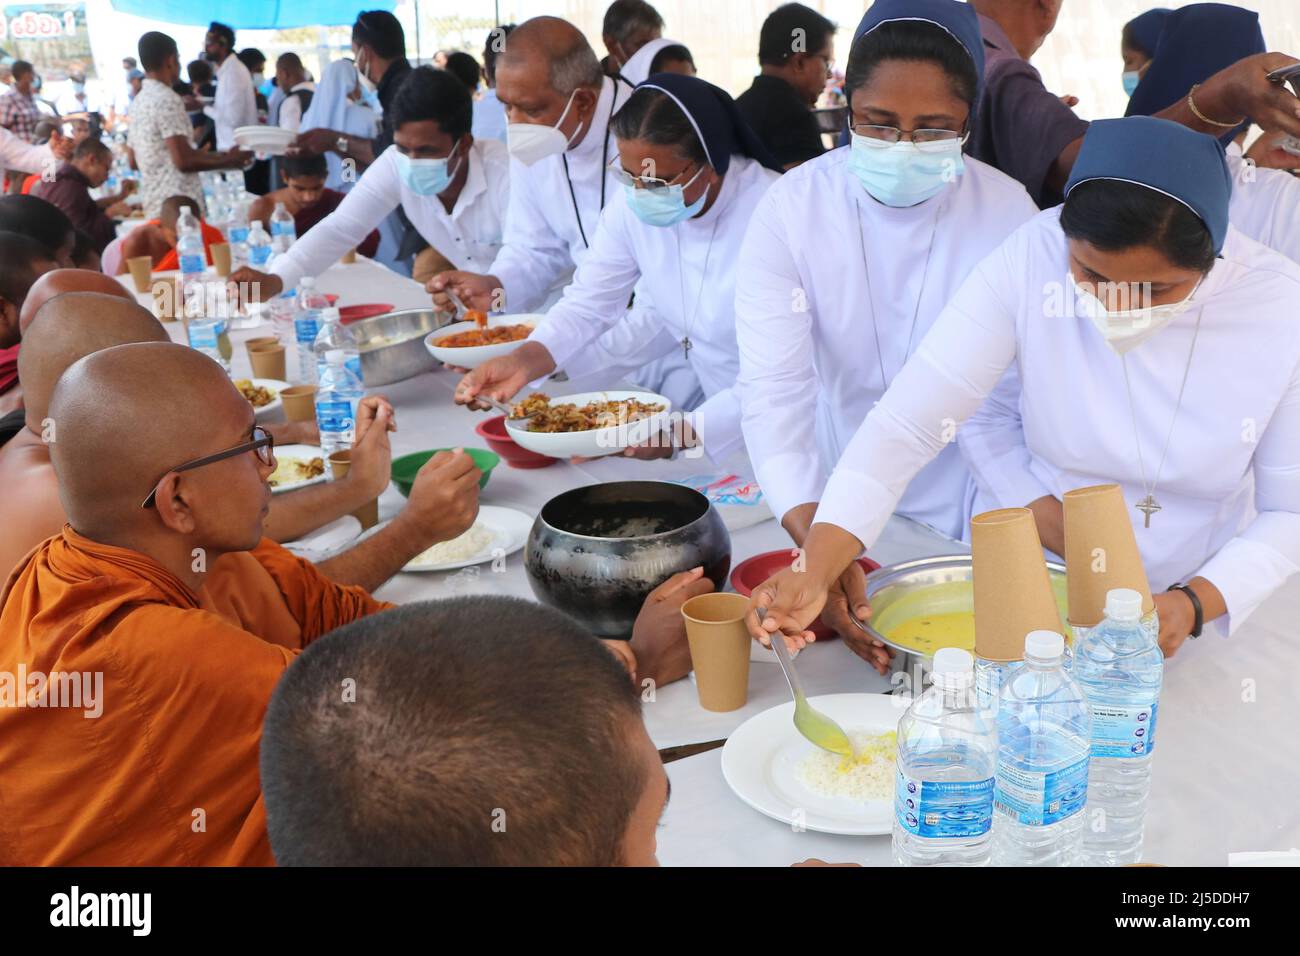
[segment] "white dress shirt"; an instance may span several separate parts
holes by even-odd
[[[449,214],[437,196],[419,196],[404,184],[396,166],[396,145],[388,147],[364,173],[336,210],[295,242],[289,252],[274,259],[270,271],[282,278],[286,289],[294,287],[302,276],[319,274],[360,243],[399,205],[423,238],[460,270],[486,273],[502,244],[505,214],[511,190],[506,146],[494,140],[474,141],[468,154],[469,168],[466,181]]]
[[[1003,404],[1018,416],[1019,443],[1004,440],[992,455],[962,429],[961,440],[988,504],[1024,504],[1033,498],[1100,483],[1119,483],[1130,508],[1146,494],[1136,449],[1141,448],[1146,482],[1153,481],[1167,435],[1172,437],[1153,495],[1162,507],[1147,528],[1136,510],[1129,512],[1153,592],[1200,574],[1214,584],[1226,599],[1232,631],[1300,565],[1300,327],[1287,304],[1300,298],[1300,267],[1230,227],[1223,251],[1183,315],[1126,355],[1133,402],[1127,398],[1123,363],[1076,304],[1058,208],[1041,213],[980,264],[938,319],[916,354],[857,432],[827,485],[816,520],[837,524],[870,545],[911,476],[946,444],[946,424],[972,415],[1014,362],[1020,392]],[[1184,372],[1187,384],[1176,422],[1173,417]],[[1013,489],[1011,500],[995,498],[1004,487]]]
[[[213,104],[204,107],[204,113],[215,121],[216,149],[224,151],[235,147],[234,132],[239,127],[257,125],[259,120],[253,81],[250,72],[232,52],[220,65],[215,73],[216,93]]]
[[[931,200],[905,209],[890,208],[874,200],[848,168],[849,149],[843,147],[789,170],[759,203],[741,252],[736,294],[736,317],[741,366],[738,386],[743,405],[745,439],[758,481],[778,518],[797,505],[820,500],[828,475],[865,415],[876,403],[970,271],[1006,237],[1038,211],[1020,183],[967,156],[964,174]],[[965,538],[974,485],[956,447],[945,450],[916,476],[897,510],[957,540]]]
[[[0,127],[0,169],[11,169],[30,174],[39,173],[48,168],[52,173],[55,163],[49,144],[37,145],[29,144],[5,128]]]
[[[594,238],[602,207],[602,183],[607,204],[621,188],[606,167],[617,151],[613,135],[606,136],[611,113],[626,101],[631,91],[629,86],[606,77],[587,131],[580,144],[560,155],[545,157],[530,166],[511,160],[511,200],[506,220],[505,243],[491,266],[483,271],[497,277],[504,287],[507,310],[517,313],[537,311],[565,283],[586,254],[588,245]]]
[[[545,345],[560,368],[573,372],[566,364],[626,316],[639,331],[628,344],[635,347],[637,339],[654,343],[655,356],[683,351],[683,337],[693,343],[687,358],[703,388],[707,400],[693,412],[692,421],[709,456],[719,462],[742,444],[739,402],[734,392],[738,366],[734,311],[737,254],[755,206],[779,175],[746,156],[733,155],[716,200],[704,214],[667,227],[646,226],[630,209],[620,184],[603,212],[589,253],[583,258],[572,282],[531,339]],[[635,320],[624,308],[635,286],[639,305],[650,305],[650,310]]]
[[[504,107],[498,98],[494,88],[486,88],[481,97],[472,104],[472,133],[476,139],[495,139],[506,143],[506,123]]]
[[[1227,147],[1227,163],[1232,179],[1232,193],[1230,203],[1230,222],[1241,232],[1300,263],[1300,179],[1282,170],[1258,167],[1246,161],[1240,145],[1233,143]]]
[[[296,133],[300,128],[303,112],[301,98],[291,95],[299,91],[309,91],[314,93],[316,89],[315,83],[311,81],[304,81],[294,85],[278,104],[278,111],[274,113],[278,126]]]

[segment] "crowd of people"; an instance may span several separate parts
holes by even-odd
[[[111,707],[92,722],[77,710],[0,706],[0,793],[0,862],[23,864],[650,864],[668,782],[640,716],[635,682],[680,680],[690,669],[679,606],[713,586],[699,568],[672,577],[647,597],[630,642],[598,642],[565,616],[523,601],[482,597],[393,607],[371,595],[412,557],[472,525],[480,473],[464,452],[439,452],[420,470],[403,511],[379,532],[316,566],[281,546],[370,501],[387,485],[397,411],[380,395],[363,400],[347,477],[270,497],[274,443],[309,439],[301,423],[263,427],[220,366],[181,344],[112,277],[132,255],[174,268],[179,216],[204,211],[199,171],[244,169],[262,223],[283,203],[301,238],[263,272],[245,267],[230,278],[263,299],[293,288],[355,249],[408,261],[438,308],[548,313],[524,345],[463,375],[456,402],[505,401],[552,372],[629,380],[675,399],[687,423],[624,454],[651,461],[691,449],[717,462],[745,451],[773,513],[807,559],[754,590],[751,633],[802,647],[819,612],[863,661],[885,674],[891,654],[852,623],[870,612],[858,558],[896,512],[960,541],[976,512],[1027,506],[1047,550],[1063,554],[1061,494],[1074,487],[1115,481],[1130,503],[1168,657],[1211,624],[1231,633],[1300,566],[1300,338],[1284,305],[1300,294],[1300,186],[1286,137],[1300,136],[1300,101],[1272,74],[1300,61],[1268,50],[1255,13],[1220,3],[1138,16],[1117,37],[1116,76],[1131,96],[1126,117],[1087,122],[1044,84],[1031,59],[1055,25],[1061,0],[875,0],[856,27],[841,80],[832,53],[838,26],[802,3],[779,5],[761,26],[753,84],[736,99],[697,73],[693,56],[646,0],[614,0],[602,21],[603,58],[575,25],[548,15],[490,31],[480,62],[462,51],[413,67],[399,21],[383,10],[360,13],[351,31],[352,55],[311,76],[296,53],[279,55],[268,87],[265,58],[215,22],[184,82],[178,44],[163,32],[142,36],[127,136],[146,222],[117,241],[112,220],[130,195],[90,196],[106,182],[114,154],[95,134],[33,143],[39,118],[0,96],[4,166],[42,178],[0,201],[0,499],[1,671],[102,674]],[[264,118],[297,134],[286,158],[260,170],[233,134]],[[847,99],[843,128],[827,136],[816,109],[829,82]],[[494,837],[492,807],[513,807],[508,840]]]

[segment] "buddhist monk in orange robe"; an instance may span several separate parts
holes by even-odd
[[[7,530],[0,538],[0,581],[33,547],[60,530],[67,518],[58,498],[45,435],[48,402],[61,373],[76,360],[108,346],[145,341],[167,341],[167,332],[146,310],[128,300],[91,293],[66,293],[47,300],[28,323],[19,372],[26,385],[27,427],[0,449],[0,526]],[[462,533],[472,522],[477,510],[477,471],[467,454],[441,453],[420,470],[406,506],[394,520],[374,534],[318,566],[331,580],[375,590],[421,550]],[[286,524],[307,523],[309,530],[338,517],[355,498],[368,494],[373,498],[386,486],[391,452],[388,439],[392,410],[381,397],[369,397],[360,404],[353,469],[344,480],[276,495],[271,515],[287,515]],[[280,603],[272,588],[260,589],[267,601],[252,600],[243,581],[237,590],[222,575],[214,575],[204,592],[212,596],[212,605],[246,622],[252,620],[265,629],[271,620],[279,620],[286,626],[263,633],[268,639],[293,641],[296,637],[285,614],[272,612]],[[370,474],[378,467],[382,469],[379,480]],[[246,613],[234,613],[239,606],[251,609]],[[355,472],[356,486],[348,486]]]
[[[226,555],[249,552],[274,581],[306,644],[335,627],[387,608],[360,588],[335,585],[310,565],[262,538],[274,461],[248,405],[217,363],[182,345],[152,342],[109,347],[77,361],[64,373],[50,401],[48,416],[55,430],[48,445],[69,522],[60,535],[45,541],[7,581],[0,604],[0,865],[230,865],[271,863],[257,769],[260,724],[272,688],[298,649],[275,645],[200,606],[207,569]]]

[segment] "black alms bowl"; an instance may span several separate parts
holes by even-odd
[[[703,494],[677,484],[652,481],[627,481],[593,485],[568,491],[548,501],[532,526],[526,550],[526,568],[532,589],[539,600],[571,615],[595,634],[608,638],[628,638],[647,594],[673,574],[699,566],[720,590],[724,585],[731,561],[730,535],[718,513]]]

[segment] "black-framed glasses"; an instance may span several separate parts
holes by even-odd
[[[167,475],[195,469],[244,454],[253,450],[263,465],[272,466],[275,461],[273,452],[274,440],[270,433],[260,426],[254,426],[252,440],[214,454],[186,462],[170,469],[156,481],[153,489],[140,506],[145,509],[155,506],[157,487]]]
[[[674,184],[689,172],[696,166],[700,168],[685,182],[681,184],[683,188],[689,187],[699,175],[703,172],[704,164],[694,162],[670,179],[666,179],[648,175],[634,175],[628,172],[622,167],[620,159],[616,156],[607,166],[608,171],[613,175],[617,182],[625,186],[653,190],[665,189]]]
[[[905,135],[910,137],[910,142],[920,150],[934,152],[946,150],[955,142],[964,144],[967,137],[964,132],[944,129],[918,129],[908,132],[895,127],[866,124],[857,124],[852,127],[852,132],[862,138],[868,146],[883,148],[900,143]]]

